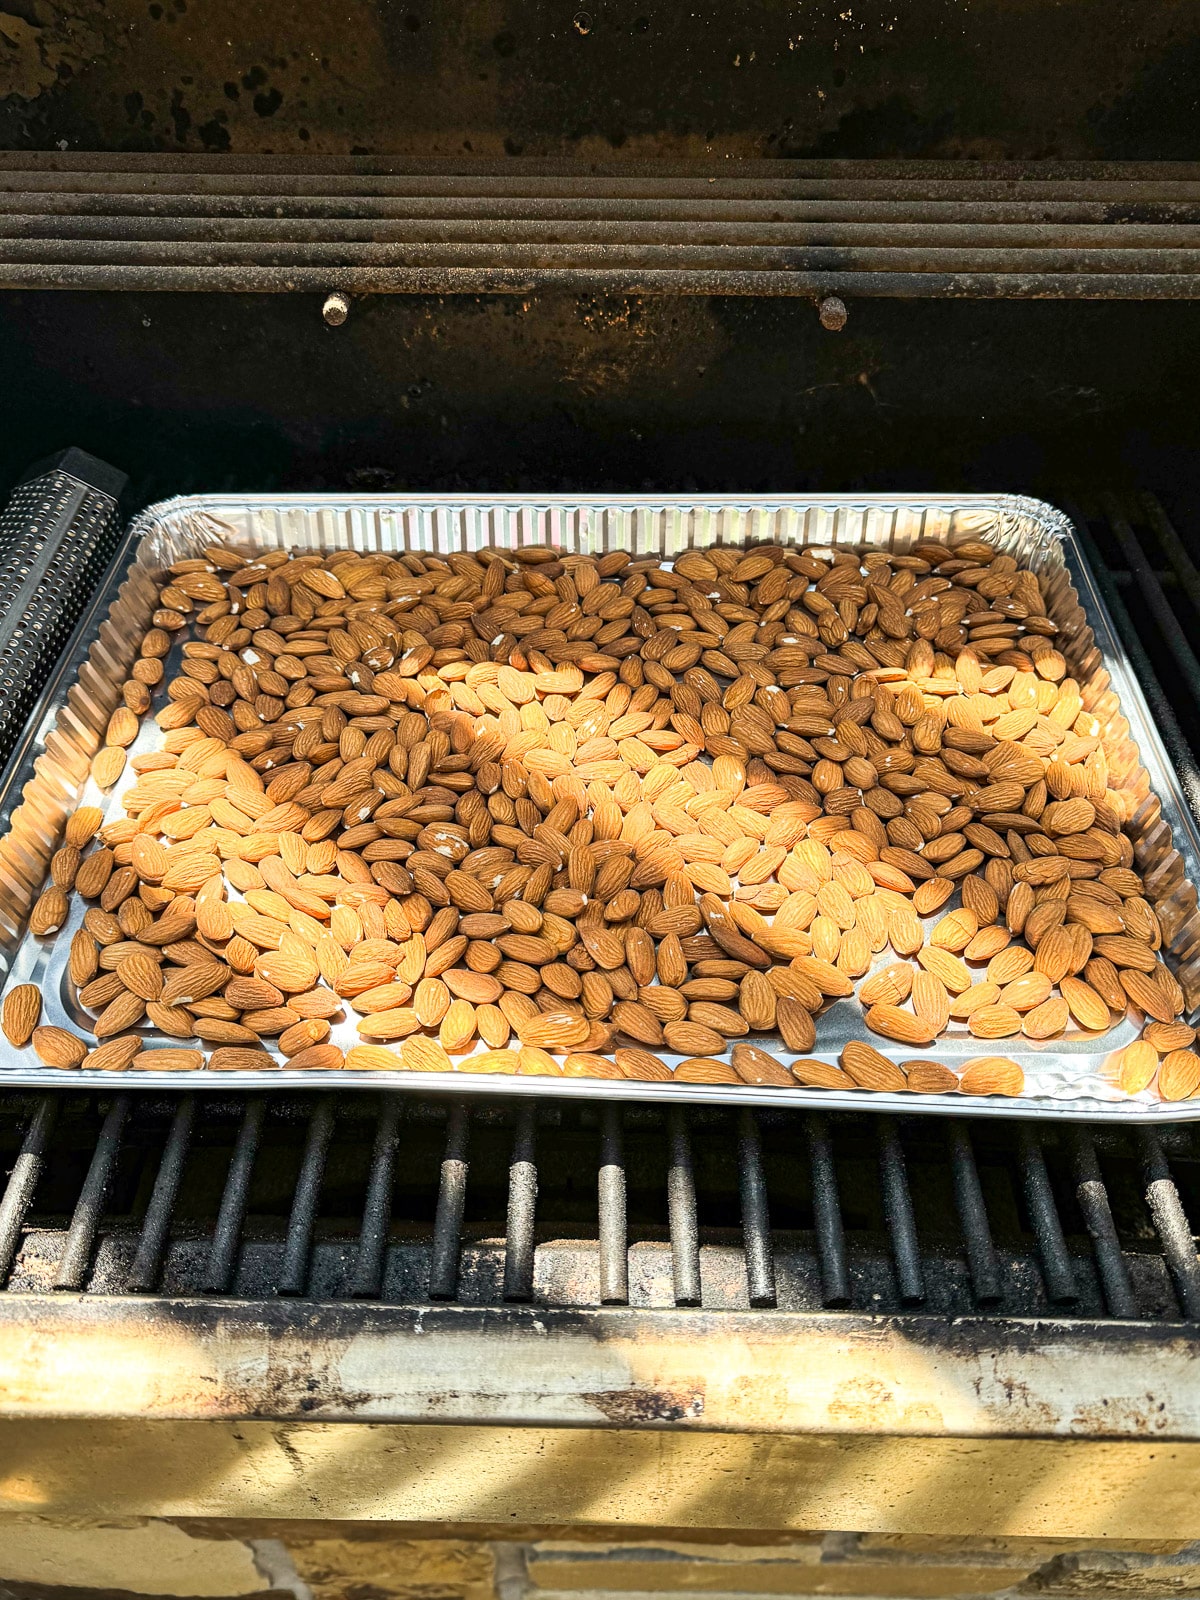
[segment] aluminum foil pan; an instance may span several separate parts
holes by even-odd
[[[384,499],[365,496],[189,497],[162,503],[142,512],[127,533],[119,583],[97,595],[33,716],[21,754],[0,787],[0,966],[6,985],[34,981],[44,990],[44,1021],[75,1029],[82,1023],[66,975],[69,939],[83,918],[80,903],[56,938],[38,941],[25,927],[67,814],[85,799],[119,815],[122,785],[107,799],[89,788],[88,769],[149,621],[163,569],[219,537],[268,549],[452,552],[536,544],[596,555],[617,549],[667,562],[687,549],[769,542],[816,549],[877,548],[902,553],[920,539],[984,536],[1044,577],[1047,604],[1087,708],[1103,724],[1111,785],[1125,795],[1137,864],[1164,928],[1164,945],[1193,1013],[1200,1002],[1200,835],[1069,522],[1046,503],[1015,497],[713,497],[687,502],[644,496],[589,501],[565,496],[524,496],[481,502],[439,495]],[[211,1073],[130,1073],[130,1082],[156,1087],[334,1085],[341,1089],[392,1087],[474,1094],[812,1105],[942,1114],[1152,1122],[1200,1118],[1200,1101],[1172,1104],[1122,1094],[1102,1071],[1110,1055],[1137,1035],[1138,1024],[1128,1017],[1104,1035],[983,1043],[956,1024],[930,1051],[916,1052],[868,1034],[858,1001],[836,1001],[818,1020],[815,1056],[833,1062],[848,1039],[866,1039],[897,1060],[922,1052],[953,1062],[988,1053],[1010,1054],[1025,1068],[1026,1090],[1019,1099],[835,1091],[493,1075],[338,1072]],[[0,1043],[0,1085],[111,1084],[112,1074],[58,1071]],[[151,748],[159,733],[149,718],[134,749]],[[352,1021],[332,1035],[344,1047],[358,1041]],[[750,1040],[788,1060],[780,1039]],[[176,1043],[145,1028],[147,1043]]]

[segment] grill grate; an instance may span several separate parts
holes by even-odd
[[[604,1102],[465,1104],[397,1094],[342,1097],[276,1092],[171,1096],[121,1086],[110,1093],[0,1094],[0,1291],[368,1301],[415,1303],[678,1306],[1053,1316],[1057,1319],[1200,1320],[1200,1270],[1190,1218],[1200,1213],[1200,1150],[1193,1127],[1134,1130],[730,1108],[685,1110]],[[1106,506],[1077,510],[1102,587],[1189,792],[1200,805],[1200,666],[1187,640],[1200,636],[1200,573],[1156,500]]]
[[[233,1099],[120,1092],[108,1098],[67,1092],[4,1103],[0,1163],[13,1170],[0,1210],[0,1272],[7,1291],[262,1297],[579,1306],[612,1304],[1017,1314],[1184,1319],[1200,1317],[1200,1278],[1189,1220],[1200,1198],[1200,1156],[1192,1130],[1037,1129],[1034,1125],[716,1109],[694,1112],[604,1105],[448,1105],[393,1094],[351,1100],[277,1093]]]

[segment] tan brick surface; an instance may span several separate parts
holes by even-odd
[[[310,1587],[316,1600],[494,1600],[493,1555],[489,1544],[458,1540],[435,1540],[318,1538],[310,1539],[295,1533],[284,1541],[300,1578]]]

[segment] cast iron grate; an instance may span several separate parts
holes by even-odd
[[[341,1097],[291,1093],[166,1095],[114,1086],[113,1093],[0,1094],[0,1290],[11,1293],[267,1297],[426,1303],[747,1307],[1167,1320],[1200,1320],[1200,1271],[1190,1217],[1200,1214],[1200,1146],[1191,1127],[1137,1130],[727,1108],[692,1111],[601,1103],[457,1103],[400,1093]],[[1077,510],[1100,580],[1188,791],[1200,810],[1200,666],[1188,639],[1200,639],[1200,574],[1157,501]]]

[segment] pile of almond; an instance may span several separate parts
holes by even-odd
[[[1122,795],[1110,788],[1101,726],[1071,674],[1035,575],[981,540],[918,544],[905,554],[716,548],[661,562],[529,548],[447,556],[258,553],[217,545],[173,567],[91,775],[120,804],[75,811],[29,925],[40,939],[64,929],[74,894],[87,904],[70,944],[70,980],[94,1038],[39,1025],[42,996],[29,984],[8,991],[1,1016],[8,1040],[58,1067],[354,1069],[485,1072],[1019,1095],[1025,1074],[1009,1054],[962,1062],[923,1056],[948,1029],[991,1045],[1104,1034],[1131,1010],[1148,1025],[1110,1067],[1122,1088],[1178,1100],[1200,1089],[1200,1054],[1125,832]],[[832,1002],[855,996],[879,1041],[902,1046],[901,1060],[859,1041],[833,1062],[814,1058],[817,1016]],[[154,748],[127,755],[156,700]],[[360,1040],[344,1052],[330,1033],[349,1021]]]

